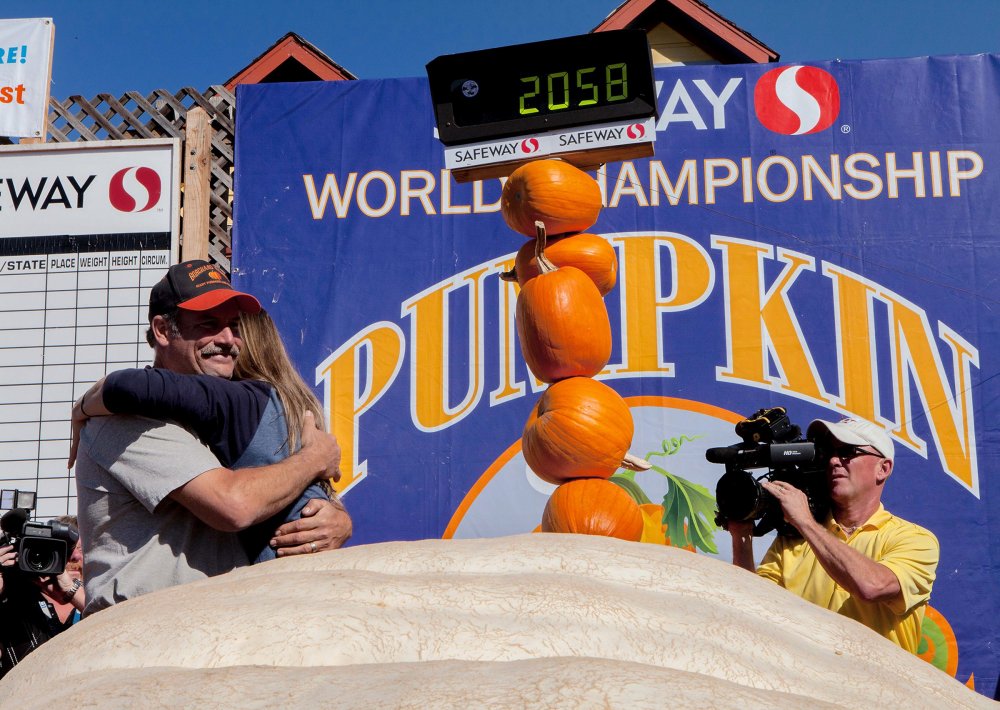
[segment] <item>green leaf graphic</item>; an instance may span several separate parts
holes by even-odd
[[[714,539],[715,498],[704,487],[668,473],[658,467],[653,467],[668,477],[668,490],[663,499],[664,514],[663,521],[667,526],[667,533],[673,546],[682,547],[690,545],[705,552],[714,554],[718,552]],[[685,521],[688,527],[685,531]]]
[[[714,532],[717,528],[714,522],[716,502],[714,496],[704,487],[672,474],[664,468],[654,464],[651,469],[668,480],[668,489],[663,499],[664,514],[662,522],[666,524],[671,546],[680,547],[692,546],[707,553],[717,554],[718,550],[714,542]],[[646,459],[652,462],[656,458],[664,458],[676,454],[685,442],[691,442],[703,437],[682,435],[662,440],[661,451],[647,452]],[[635,473],[630,471],[618,471],[611,479],[633,494],[628,484],[638,488],[644,499],[645,495],[634,481]]]

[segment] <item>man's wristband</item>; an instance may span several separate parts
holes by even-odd
[[[72,600],[82,585],[82,581],[78,578],[74,580],[72,587],[69,591],[64,592],[64,602],[68,602]]]

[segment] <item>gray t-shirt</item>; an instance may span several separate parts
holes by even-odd
[[[88,614],[119,602],[157,590],[214,576],[248,564],[248,558],[236,534],[213,529],[179,504],[168,498],[169,494],[206,471],[221,467],[217,459],[192,433],[176,424],[135,416],[112,416],[92,419],[83,429],[76,468],[79,525],[83,543],[84,575]]]

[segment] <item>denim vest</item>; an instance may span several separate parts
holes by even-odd
[[[261,466],[280,462],[290,455],[288,443],[288,427],[283,408],[276,390],[272,387],[269,401],[252,440],[243,453],[233,465],[233,469]],[[296,501],[267,520],[250,527],[240,533],[240,537],[252,564],[276,558],[275,550],[269,546],[269,542],[280,525],[300,518],[302,509],[309,500],[314,498],[329,499],[326,493],[317,483],[312,483]]]

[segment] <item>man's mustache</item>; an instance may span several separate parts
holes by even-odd
[[[238,358],[240,351],[239,347],[235,345],[231,346],[218,346],[210,344],[203,347],[200,351],[201,356],[205,357],[209,357],[217,355],[226,355],[230,356],[234,359]]]

